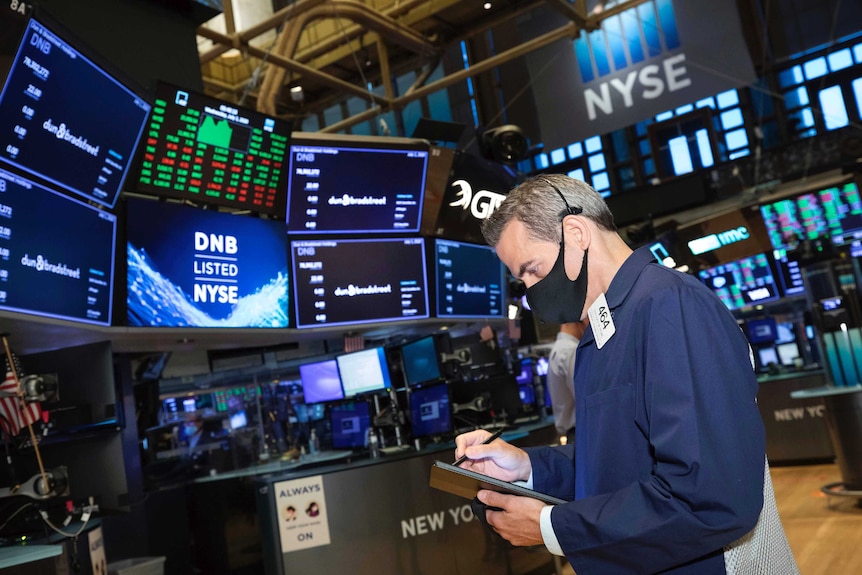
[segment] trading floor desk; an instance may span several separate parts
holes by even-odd
[[[392,575],[432,573],[467,573],[527,575],[540,567],[552,573],[554,560],[544,547],[514,548],[477,521],[471,513],[468,500],[429,488],[430,467],[435,460],[452,461],[454,453],[454,443],[429,446],[417,452],[414,448],[376,458],[353,458],[348,454],[337,454],[342,460],[280,467],[272,464],[197,479],[185,486],[195,567],[208,574],[264,573],[268,575],[322,573],[348,573],[352,575]],[[543,419],[503,433],[503,438],[519,446],[548,445],[557,439],[552,419]],[[169,556],[165,573],[175,573]]]

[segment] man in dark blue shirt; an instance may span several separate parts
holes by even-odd
[[[553,553],[566,556],[578,574],[672,573],[693,575],[767,573],[786,575],[798,572],[775,509],[765,456],[764,428],[756,405],[757,384],[744,334],[718,298],[695,278],[658,265],[646,248],[633,252],[617,234],[612,216],[602,198],[586,184],[561,175],[541,175],[515,188],[483,227],[483,234],[515,276],[524,281],[532,310],[544,321],[561,323],[589,318],[590,326],[579,344],[574,379],[578,428],[575,446],[522,450],[500,440],[482,446],[488,432],[475,431],[456,438],[456,456],[468,455],[464,466],[508,481],[525,481],[535,489],[572,502],[550,507],[537,500],[484,491],[478,496],[483,503],[503,510],[486,512],[488,523],[514,545],[544,544]]]

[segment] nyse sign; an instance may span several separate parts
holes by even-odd
[[[655,64],[646,65],[638,70],[631,70],[623,79],[615,78],[600,84],[597,91],[591,88],[584,89],[584,98],[588,118],[594,121],[597,117],[597,109],[606,115],[613,115],[615,107],[613,103],[621,104],[625,108],[631,108],[639,101],[656,99],[662,96],[666,90],[670,93],[690,87],[691,81],[684,63],[686,54],[678,54],[662,61],[660,66]]]

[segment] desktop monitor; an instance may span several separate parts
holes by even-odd
[[[503,318],[505,310],[505,278],[503,265],[491,247],[447,240],[437,238],[435,242],[435,258],[436,316],[451,318]]]
[[[385,390],[391,387],[390,376],[384,348],[378,347],[337,356],[336,359],[345,397],[351,397],[355,395]]]
[[[401,349],[402,362],[407,386],[412,386],[441,379],[439,356],[436,346],[435,337],[431,335],[403,345]]]
[[[28,24],[0,96],[0,162],[46,182],[62,192],[75,195],[109,208],[114,206],[144,128],[151,106],[117,79],[115,75],[83,53],[84,47],[70,43],[65,32],[34,17]]]
[[[287,228],[289,233],[311,234],[419,233],[430,145],[426,141],[406,138],[309,134],[296,134],[290,145],[287,188],[288,199]]]
[[[798,346],[795,341],[794,342],[782,343],[775,346],[776,351],[781,365],[788,366],[795,366],[796,360],[800,358],[800,354]]]
[[[414,437],[420,437],[450,433],[453,429],[448,384],[443,383],[412,389],[409,396],[412,433]]]
[[[777,335],[777,328],[775,318],[759,318],[746,321],[749,341],[752,344],[771,343],[775,342]]]
[[[424,319],[429,317],[424,242],[422,238],[291,241],[296,328],[323,327],[367,323]]]
[[[126,224],[127,240],[127,316],[129,326],[150,327],[195,327],[280,328],[289,327],[287,241],[283,228],[277,221],[263,219],[244,214],[233,214],[144,199],[128,199]]]
[[[332,432],[332,444],[334,449],[352,449],[366,447],[367,435],[371,420],[370,408],[369,403],[362,401],[332,405],[330,412],[330,417]]]
[[[202,94],[162,82],[157,86],[155,103],[145,137],[136,189],[140,192],[264,213],[280,219],[284,216],[287,149],[291,127],[288,122]]]
[[[305,404],[311,404],[339,400],[344,397],[336,360],[332,359],[300,365],[299,369]]]
[[[0,309],[58,319],[105,326],[111,325],[117,226],[117,216],[72,197],[62,195],[38,183],[0,168],[0,262]]]
[[[780,361],[775,347],[770,346],[758,349],[758,354],[759,362],[762,368],[768,368],[769,365],[779,365]]]

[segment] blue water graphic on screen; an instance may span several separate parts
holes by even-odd
[[[128,312],[129,324],[134,326],[197,327],[288,327],[287,294],[288,278],[286,269],[253,293],[240,297],[227,318],[215,318],[200,309],[191,296],[156,269],[144,251],[128,244]]]

